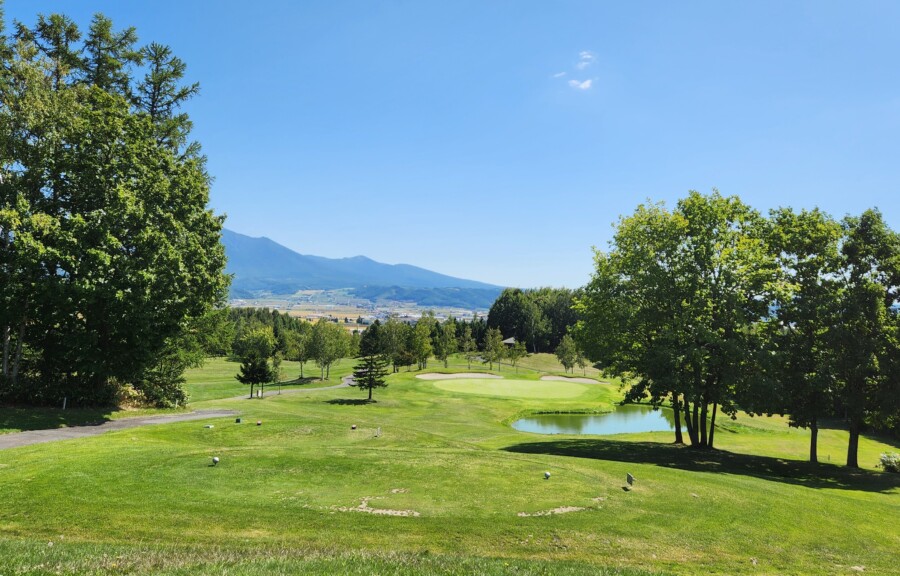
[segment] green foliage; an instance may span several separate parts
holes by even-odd
[[[879,459],[880,465],[885,471],[895,473],[900,473],[900,454],[896,453],[882,453]]]
[[[254,387],[263,385],[274,380],[275,374],[270,364],[268,358],[255,356],[251,356],[241,362],[239,372],[236,376],[237,381],[250,386],[250,397],[252,398],[254,394]]]
[[[847,466],[858,467],[858,447],[859,435],[865,425],[871,423],[888,423],[898,418],[900,407],[897,362],[900,355],[900,324],[895,306],[900,285],[900,236],[889,228],[877,210],[868,210],[858,217],[846,217],[843,222],[845,238],[841,250],[844,277],[841,286],[837,333],[837,369],[842,405],[849,421],[850,435],[847,457]]]
[[[333,363],[349,354],[350,336],[344,328],[339,325],[321,318],[312,328],[309,345],[311,352],[311,357],[321,369],[321,377],[327,380],[330,376],[330,369]]]
[[[524,342],[516,341],[515,344],[506,351],[506,355],[510,362],[518,373],[518,361],[528,355]]]
[[[482,352],[483,363],[490,363],[490,368],[492,371],[494,362],[501,362],[505,354],[505,350],[503,342],[503,336],[498,328],[488,328],[485,339],[484,349]]]
[[[504,290],[491,307],[486,325],[499,329],[505,335],[526,343],[526,348],[536,353],[554,351],[570,327],[574,326],[578,319],[577,313],[573,308],[576,292],[563,288],[544,288],[530,290],[523,290],[515,288],[508,288]]]
[[[555,353],[560,362],[564,367],[567,372],[572,371],[575,364],[578,359],[579,354],[574,340],[570,335],[566,334],[562,339],[558,347],[556,348]]]
[[[370,355],[361,357],[359,362],[355,365],[353,373],[355,384],[359,390],[367,390],[369,402],[373,399],[372,395],[374,388],[381,388],[387,386],[385,379],[388,373],[387,367],[387,363],[381,355]]]
[[[431,335],[433,330],[438,323],[434,317],[433,312],[429,311],[422,315],[409,333],[408,350],[417,363],[419,369],[426,368],[428,360],[431,356],[434,350]]]
[[[434,354],[436,358],[444,363],[445,369],[448,365],[448,359],[450,355],[456,353],[458,349],[458,344],[456,336],[456,322],[453,317],[448,317],[443,324],[435,324],[435,333],[433,341]],[[471,331],[469,334],[471,339]]]
[[[796,212],[782,207],[771,214],[770,248],[777,257],[781,274],[778,293],[778,303],[772,319],[764,325],[773,355],[770,374],[777,386],[760,386],[745,398],[745,407],[757,406],[760,412],[786,412],[790,414],[790,425],[811,429],[810,462],[817,462],[817,436],[819,419],[827,415],[832,404],[836,374],[835,330],[838,322],[839,270],[838,244],[841,237],[840,225],[818,210]]]
[[[240,346],[242,351],[240,371],[236,378],[240,382],[250,386],[250,397],[253,397],[254,387],[258,385],[262,386],[277,379],[280,366],[276,367],[270,364],[270,359],[276,354],[276,341],[273,330],[269,327],[258,327],[242,335]]]
[[[888,432],[900,426],[900,320],[896,301],[900,292],[900,236],[887,226],[877,209],[844,219],[840,225],[818,210],[796,212],[785,208],[773,211],[768,221],[735,198],[691,193],[670,212],[660,205],[639,206],[634,215],[621,219],[609,253],[596,252],[596,271],[576,307],[584,316],[574,333],[589,358],[599,361],[606,372],[630,379],[626,400],[648,399],[655,405],[670,402],[684,420],[693,445],[712,446],[717,409],[732,417],[740,406],[753,413],[789,413],[790,426],[810,428],[809,460],[816,463],[819,420],[825,416],[846,418],[849,428],[847,466],[858,467],[858,438],[866,426]]]
[[[584,319],[578,323],[575,334],[588,359],[599,361],[609,373],[635,379],[626,396],[629,401],[648,399],[655,405],[670,402],[679,417],[682,409],[692,445],[712,446],[717,409],[729,415],[735,414],[740,393],[756,376],[756,368],[761,364],[763,340],[755,325],[768,315],[776,264],[765,243],[765,223],[759,214],[733,197],[725,198],[717,192],[707,196],[692,192],[670,212],[659,205],[639,206],[634,214],[620,221],[609,253],[595,253],[596,270],[577,306]],[[681,431],[676,425],[676,442],[681,441]]]
[[[120,388],[132,385],[149,402],[165,406],[182,400],[180,373],[192,361],[177,351],[193,325],[223,299],[227,286],[220,236],[222,219],[206,209],[210,180],[197,144],[189,144],[190,120],[177,109],[180,76],[156,91],[172,105],[150,114],[130,99],[142,89],[132,79],[133,73],[153,75],[153,68],[139,68],[134,29],[114,32],[108,18],[95,16],[85,41],[71,19],[57,14],[39,17],[33,29],[18,23],[12,38],[4,38],[0,52],[0,221],[0,331],[3,335],[3,363],[0,378],[0,398],[56,403],[64,397],[77,404],[112,402]],[[164,141],[159,136],[164,124],[181,135]]]
[[[393,372],[397,373],[399,366],[408,366],[415,362],[415,358],[409,350],[408,344],[411,338],[412,328],[407,324],[400,321],[396,317],[391,317],[381,326],[380,335],[381,349],[383,354],[389,359],[392,365]]]
[[[463,354],[466,359],[469,368],[471,368],[471,363],[477,354],[477,345],[472,333],[472,327],[467,323],[462,326],[462,335],[459,341],[459,349]]]

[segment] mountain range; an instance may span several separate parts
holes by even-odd
[[[363,256],[336,259],[300,254],[265,237],[251,237],[223,228],[222,240],[227,258],[226,273],[232,274],[231,294],[232,298],[253,298],[265,296],[294,294],[299,290],[326,290],[351,289],[358,297],[373,300],[385,299],[415,302],[427,306],[457,306],[481,308],[489,307],[503,287],[471,280],[457,278],[407,264],[384,264]]]

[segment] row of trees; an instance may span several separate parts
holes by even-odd
[[[527,354],[523,342],[507,348],[499,329],[486,327],[484,320],[475,318],[473,322],[460,322],[451,317],[441,322],[429,311],[414,324],[391,317],[383,323],[377,320],[360,335],[357,331],[349,332],[341,325],[325,319],[313,324],[269,309],[239,308],[216,311],[207,317],[209,354],[226,353],[242,362],[238,380],[251,386],[251,396],[256,386],[281,381],[280,366],[284,359],[300,362],[300,378],[304,377],[303,370],[306,362],[313,361],[320,367],[322,379],[328,379],[331,365],[342,358],[361,357],[361,371],[357,379],[378,380],[370,374],[379,373],[383,366],[390,365],[394,373],[402,367],[424,369],[433,356],[446,365],[451,354],[463,353],[470,363],[477,359],[492,365],[505,359],[514,365]],[[474,335],[482,327],[484,335],[481,351]]]
[[[311,323],[274,310],[247,308],[233,308],[225,310],[217,330],[222,336],[216,342],[232,339],[227,348],[228,355],[242,362],[258,384],[279,381],[282,377],[280,367],[283,360],[298,361],[301,367],[299,377],[304,378],[304,365],[311,360],[320,368],[320,377],[327,380],[330,376],[330,367],[342,358],[357,356],[360,338],[357,332],[349,332],[341,325],[326,319]],[[263,365],[269,366],[269,372],[264,371]],[[249,383],[246,379],[239,378],[242,382]]]
[[[627,400],[649,399],[654,405],[671,404],[676,416],[676,442],[682,442],[682,421],[693,446],[712,447],[718,411],[733,417],[739,407],[752,413],[789,413],[791,425],[811,429],[810,460],[816,462],[817,431],[822,417],[845,417],[850,433],[846,465],[856,467],[859,434],[866,425],[897,430],[900,425],[900,334],[897,301],[900,284],[900,237],[887,226],[876,209],[838,222],[818,210],[778,209],[765,217],[734,197],[692,192],[671,211],[660,205],[644,205],[620,220],[609,252],[595,252],[595,273],[575,306],[583,318],[574,330],[580,347],[607,371],[630,379]]]
[[[185,64],[165,46],[153,43],[140,47],[134,28],[115,31],[109,19],[97,14],[85,34],[65,15],[40,16],[33,28],[17,22],[8,34],[0,17],[0,335],[2,339],[0,399],[33,403],[108,403],[130,385],[148,402],[165,406],[184,400],[181,386],[183,369],[200,358],[201,321],[209,310],[225,298],[224,252],[219,240],[223,219],[207,209],[210,180],[198,145],[190,140],[191,122],[180,106],[198,92],[198,85],[184,83]]]
[[[490,308],[487,320],[487,327],[499,329],[503,334],[526,344],[527,350],[533,353],[556,351],[564,337],[579,319],[578,313],[573,304],[580,292],[564,288],[544,288],[524,290],[516,288],[506,288]]]

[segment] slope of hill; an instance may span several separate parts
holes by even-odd
[[[407,296],[414,300],[426,293],[430,299],[439,298],[446,291],[456,299],[466,299],[468,290],[480,302],[497,296],[502,288],[490,284],[448,276],[406,264],[391,265],[377,262],[364,256],[336,259],[299,254],[265,237],[255,239],[223,228],[222,239],[228,261],[225,272],[233,275],[231,290],[233,297],[252,297],[264,294],[291,294],[299,290],[330,290],[348,288],[363,290],[370,295],[387,293]]]

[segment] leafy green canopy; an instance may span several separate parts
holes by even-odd
[[[157,43],[139,49],[134,28],[115,33],[109,20],[98,14],[84,37],[69,17],[41,15],[33,28],[17,22],[10,36],[0,29],[0,332],[4,338],[0,397],[38,403],[57,402],[106,403],[124,386],[132,385],[150,402],[164,406],[182,400],[181,373],[195,358],[188,354],[197,322],[224,298],[228,280],[223,274],[225,259],[219,240],[223,219],[207,209],[210,179],[197,144],[189,141],[191,122],[178,108],[197,92],[197,85],[182,86],[185,64]]]
[[[693,446],[712,446],[716,410],[735,415],[740,393],[758,373],[753,369],[761,363],[761,341],[756,325],[768,315],[776,264],[766,248],[764,218],[734,197],[724,197],[716,192],[707,196],[692,192],[671,212],[659,205],[639,206],[634,214],[620,221],[609,253],[596,252],[596,272],[578,302],[578,312],[584,316],[576,328],[577,339],[590,359],[601,361],[609,372],[635,379],[626,396],[630,400],[648,398],[655,406],[667,402],[674,406],[679,426],[682,413]],[[676,441],[681,441],[680,427],[676,425]]]
[[[819,421],[825,417],[844,417],[849,424],[848,466],[856,467],[859,433],[866,426],[895,431],[900,423],[900,326],[900,235],[889,229],[876,209],[837,222],[818,210],[795,212],[787,207],[772,211],[768,220],[735,198],[691,193],[670,212],[661,205],[639,206],[633,215],[621,219],[609,252],[596,252],[596,270],[577,306],[584,319],[574,333],[587,356],[601,363],[606,371],[629,379],[626,401],[648,400],[655,405],[672,404],[677,424],[682,417],[693,446],[713,446],[717,410],[733,416],[739,407],[751,413],[789,413],[791,426],[810,428],[810,461],[816,462]],[[680,429],[676,429],[676,442],[682,441]]]

